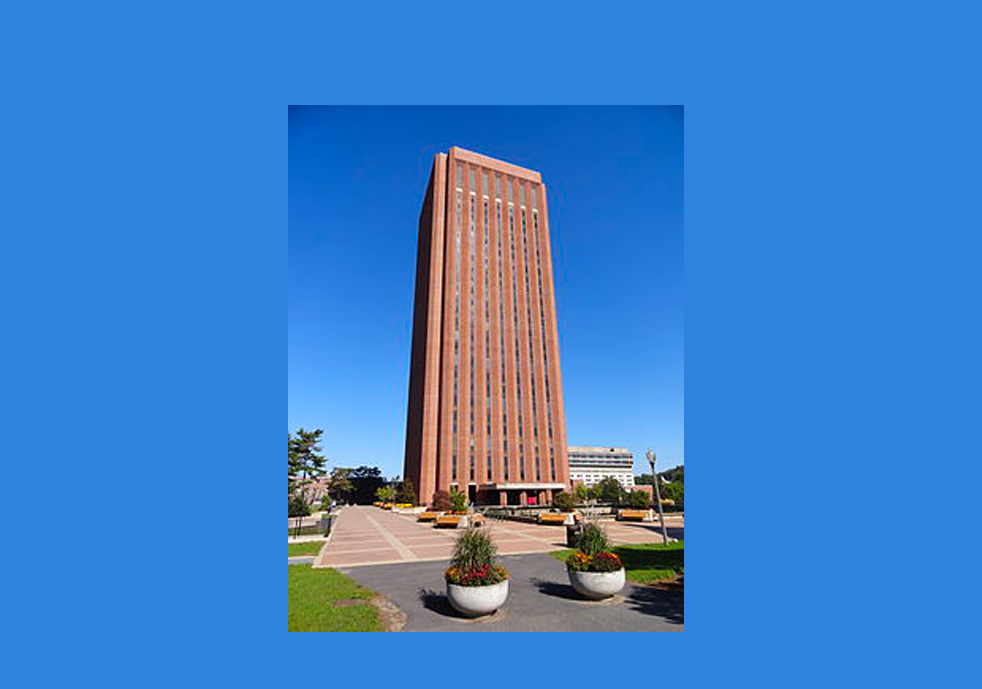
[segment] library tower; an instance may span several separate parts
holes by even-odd
[[[421,505],[431,501],[434,491],[456,489],[466,493],[473,503],[506,505],[547,504],[555,492],[569,488],[569,473],[545,184],[539,173],[455,147],[435,157],[420,216],[404,476],[413,482]]]

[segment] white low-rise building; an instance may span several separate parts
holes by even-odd
[[[629,490],[634,488],[633,454],[625,447],[605,447],[569,446],[568,451],[569,468],[571,481],[581,483],[589,487],[608,477],[612,477],[618,480],[624,488]]]

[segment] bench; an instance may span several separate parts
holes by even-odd
[[[461,522],[462,516],[458,515],[452,515],[448,514],[438,516],[435,521],[435,526],[438,528],[457,528]]]
[[[623,509],[618,512],[617,519],[619,521],[653,521],[653,515],[651,510],[627,509]]]
[[[444,513],[440,512],[431,512],[423,512],[417,515],[417,522],[427,522],[434,521]]]
[[[567,524],[568,519],[572,519],[574,523],[577,517],[572,513],[544,513],[539,515],[538,519],[540,524],[562,525]]]

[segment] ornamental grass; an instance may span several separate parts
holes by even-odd
[[[486,586],[500,583],[508,578],[508,572],[497,560],[497,548],[489,533],[479,530],[472,526],[463,531],[456,540],[450,566],[445,573],[446,581],[451,584],[466,586]]]

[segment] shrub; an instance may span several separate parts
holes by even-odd
[[[450,495],[445,491],[439,490],[434,492],[433,497],[433,509],[436,511],[447,511],[451,509],[452,505]]]
[[[497,584],[508,578],[508,572],[496,560],[497,548],[489,533],[470,527],[458,535],[449,567],[444,574],[449,583],[465,586],[481,586]]]
[[[571,495],[566,492],[560,492],[553,497],[553,507],[554,507],[564,512],[570,512],[573,507],[573,500]]]
[[[466,511],[467,501],[466,494],[463,493],[454,489],[450,494],[450,501],[455,512],[462,512]]]
[[[635,490],[630,493],[628,500],[631,507],[641,509],[649,507],[649,496],[644,490]]]

